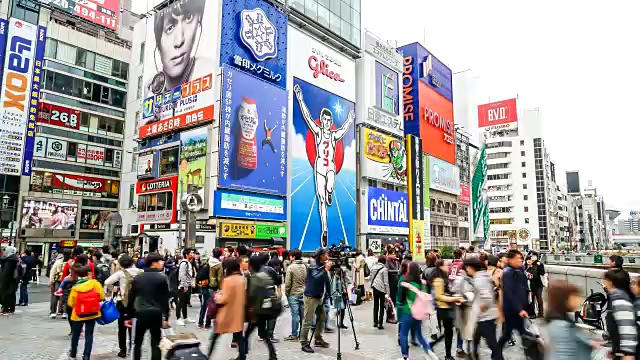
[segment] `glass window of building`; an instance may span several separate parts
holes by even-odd
[[[144,42],[143,41],[140,48],[139,63],[139,64],[143,64],[144,62],[145,47],[146,43]]]
[[[76,63],[77,53],[77,48],[73,46],[69,45],[65,43],[59,42],[57,48],[56,59],[69,63],[74,64]]]
[[[141,76],[138,77],[137,86],[137,99],[139,99],[142,97],[143,85],[143,77]]]
[[[54,58],[56,57],[57,48],[57,44],[58,44],[57,40],[48,38],[45,45],[45,57]]]
[[[317,20],[318,10],[317,12],[318,5],[316,1],[306,1],[305,4],[305,8],[304,10],[305,14],[314,20],[318,21]]]
[[[360,0],[287,0],[286,3],[292,8],[303,13],[307,16],[321,25],[337,34],[346,40],[359,47],[360,45],[360,26]]]
[[[317,19],[320,24],[321,25],[327,28],[331,27],[330,26],[330,12],[328,8],[321,5],[318,5],[318,19]]]
[[[178,164],[179,150],[178,146],[173,148],[167,149],[160,151],[160,163],[159,176],[165,176],[175,174],[178,172]]]
[[[11,16],[18,19],[26,21],[33,24],[38,24],[39,5],[39,1],[33,0],[24,0],[20,1],[13,1],[13,7],[11,12]]]

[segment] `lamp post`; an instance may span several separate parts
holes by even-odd
[[[11,211],[11,215],[9,221],[9,240],[11,244],[14,244],[14,225],[15,213],[16,209],[14,204],[10,208],[9,205],[9,200],[11,199],[10,196],[5,193],[5,194],[2,198],[2,210],[3,212],[8,210],[9,208]]]

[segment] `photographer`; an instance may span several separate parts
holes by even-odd
[[[316,326],[314,333],[315,338],[314,345],[318,347],[328,348],[329,344],[323,340],[323,336],[325,324],[326,316],[323,306],[324,298],[330,296],[330,281],[329,274],[332,264],[328,259],[328,254],[327,250],[323,248],[318,248],[315,253],[315,264],[308,267],[307,272],[304,295],[304,317],[302,329],[300,336],[302,351],[308,353],[314,353],[313,349],[310,345],[308,338],[309,332],[312,326],[314,315],[317,317]]]

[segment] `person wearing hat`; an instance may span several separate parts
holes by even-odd
[[[324,310],[324,299],[330,296],[330,279],[329,274],[332,264],[328,259],[328,252],[326,248],[318,248],[315,253],[315,264],[308,267],[304,295],[304,317],[300,339],[303,353],[314,353],[314,349],[310,346],[310,342],[308,337],[314,318],[314,314],[317,317],[316,326],[313,336],[315,337],[314,345],[318,347],[328,348],[329,344],[323,340],[324,327],[325,327],[326,314]]]
[[[0,303],[2,306],[2,315],[7,315],[15,312],[16,300],[16,292],[18,288],[18,279],[15,279],[14,272],[20,261],[17,253],[17,249],[13,246],[7,246],[4,251],[4,256],[0,261],[1,268],[0,271]]]

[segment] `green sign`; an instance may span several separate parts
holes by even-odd
[[[473,233],[475,234],[476,231],[484,211],[486,206],[483,195],[483,189],[487,175],[486,152],[486,146],[484,146],[479,156],[472,180],[472,193],[473,215]],[[488,232],[488,226],[486,226],[485,233]],[[488,214],[486,216],[488,219]],[[485,222],[487,222],[485,218]]]
[[[223,193],[222,196],[222,201],[252,205],[271,206],[276,207],[283,208],[284,200],[275,199],[271,199],[263,197],[252,196],[248,195],[239,195],[235,194]]]
[[[256,227],[256,234],[255,239],[270,239],[274,237],[286,238],[287,234],[287,230],[286,225],[274,225],[258,224]]]

